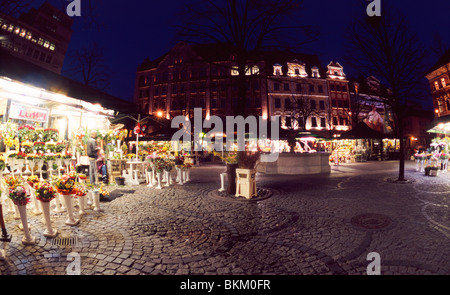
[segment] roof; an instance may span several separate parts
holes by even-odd
[[[69,97],[95,104],[99,104],[108,109],[123,112],[131,112],[137,108],[133,103],[129,102],[87,86],[81,83],[35,65],[12,55],[8,52],[4,50],[0,50],[0,76],[4,76],[27,84],[53,92],[63,94]]]
[[[296,52],[277,50],[273,50],[271,51],[263,51],[252,53],[255,62],[264,61],[269,65],[266,69],[268,74],[272,75],[272,66],[277,63],[286,67],[288,62],[292,62],[296,60],[299,62],[305,63],[307,73],[311,75],[311,67],[319,67],[321,77],[326,77],[326,69],[322,68],[321,63],[317,55],[313,54],[295,53]],[[174,48],[178,46],[190,46],[197,56],[206,62],[229,61],[232,55],[231,50],[225,43],[214,43],[196,44],[190,45],[184,42],[179,42]],[[156,68],[162,60],[163,61],[172,51],[173,49],[153,61],[147,58],[138,66],[138,72]]]
[[[426,75],[438,69],[443,66],[448,65],[446,64],[450,63],[450,49],[448,49],[439,59],[432,67],[424,74]]]

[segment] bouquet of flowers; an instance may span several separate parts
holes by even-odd
[[[56,159],[56,155],[52,153],[46,153],[42,156],[44,156],[44,160],[47,161],[55,161]]]
[[[444,152],[442,152],[441,154],[440,152],[439,159],[441,160],[445,160],[449,159],[449,157],[450,155]]]
[[[9,189],[15,189],[16,187],[23,186],[23,182],[21,178],[16,176],[9,175],[4,177],[5,182],[7,185]]]
[[[76,192],[76,196],[86,196],[87,194],[87,189],[85,185],[78,183],[77,183],[75,187]]]
[[[56,196],[56,192],[52,185],[50,183],[46,182],[39,182],[35,184],[35,195],[37,199],[43,202],[49,202],[53,200]]]
[[[55,186],[56,190],[63,195],[67,195],[74,194],[75,192],[76,176],[70,175],[71,174],[66,174],[56,179]]]
[[[49,141],[45,143],[45,150],[51,152],[56,152],[56,143],[51,141]]]
[[[180,166],[184,164],[184,157],[182,156],[179,156],[175,157],[175,158],[174,162],[176,166]]]
[[[60,153],[61,153],[65,150],[66,146],[66,144],[65,143],[60,141],[61,142],[57,142],[54,149],[55,149],[55,152]]]
[[[104,197],[107,196],[109,196],[109,192],[105,189],[104,188],[104,184],[101,184],[101,185],[99,189],[99,194]]]
[[[35,186],[39,181],[39,180],[38,176],[34,175],[30,176],[29,176],[26,181],[27,181],[27,182],[33,189]]]
[[[175,165],[175,164],[174,160],[170,159],[165,159],[165,170],[170,172],[172,170]]]
[[[35,151],[44,151],[45,147],[45,143],[44,142],[36,141],[38,142],[34,142],[33,147]]]
[[[57,142],[59,138],[59,133],[58,129],[50,128],[46,128],[48,129],[44,129],[44,141],[47,142],[51,141],[52,140],[53,142]]]
[[[30,199],[28,191],[22,186],[17,186],[13,188],[9,188],[9,198],[13,201],[15,205],[23,205],[21,206],[28,204],[30,201]]]
[[[82,140],[85,136],[85,132],[84,128],[81,127],[79,128],[75,131],[75,136],[80,140]]]
[[[22,152],[20,152],[16,154],[16,158],[19,159],[23,160],[26,159],[27,156],[28,155]]]
[[[62,158],[65,159],[72,159],[73,155],[70,153],[66,153],[62,155]]]
[[[34,136],[32,140],[35,142],[43,142],[44,140],[44,133],[45,133],[43,128],[36,128],[34,134]]]
[[[3,125],[2,132],[3,138],[4,136],[4,144],[11,148],[14,144],[14,139],[16,136],[17,124],[11,123],[9,120],[7,123]]]
[[[160,158],[156,158],[154,161],[154,166],[156,174],[157,173],[162,173],[166,168],[166,163],[164,159]]]
[[[22,148],[24,153],[32,153],[33,147],[33,143],[29,141],[24,141],[26,142],[22,142],[21,145]]]
[[[17,136],[18,135],[20,141],[30,141],[34,139],[35,128],[33,126],[27,125],[23,125],[18,128]]]
[[[84,180],[88,179],[87,178],[86,174],[78,174],[78,178]]]

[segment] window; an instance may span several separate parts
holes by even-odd
[[[344,100],[343,103],[343,107],[345,108],[349,108],[349,104],[348,100]]]
[[[441,83],[443,87],[446,87],[446,83],[445,78],[441,78]]]
[[[298,75],[296,76],[300,75],[300,71],[297,67],[295,70],[295,75]]]
[[[215,109],[216,107],[217,109],[217,98],[215,97],[214,96],[211,100],[211,108]]]
[[[281,108],[281,102],[279,98],[276,98],[275,101],[275,108]]]
[[[315,128],[316,126],[317,128],[317,121],[316,117],[311,117],[311,127]]]
[[[337,117],[333,117],[333,125],[336,126],[338,125],[338,121]]]
[[[284,83],[284,85],[283,83],[284,91],[289,91],[290,88],[288,83]]]
[[[296,85],[296,90],[297,92],[301,92],[302,90],[302,85],[298,83]]]
[[[321,117],[323,118],[320,118],[320,124],[321,126],[319,127],[326,127],[326,122],[325,118]]]
[[[175,95],[177,94],[177,89],[178,91],[177,86],[178,85],[172,85],[172,94]]]
[[[344,125],[344,118],[342,117],[340,117],[339,120],[340,125]]]
[[[286,98],[284,104],[285,102],[285,109],[290,109],[291,107],[291,99],[290,98]]]
[[[43,53],[40,54],[40,59],[39,57],[40,61],[44,62],[45,61],[46,55]]]
[[[290,116],[286,116],[285,119],[285,126],[287,127],[291,127],[292,125],[292,120]]]
[[[335,85],[334,84],[330,84],[330,89],[331,91],[335,91]]]
[[[256,108],[260,108],[261,106],[261,97],[257,96],[255,99],[255,106]]]
[[[435,89],[438,90],[439,90],[439,85],[438,81],[436,81],[434,83],[435,85]]]
[[[337,107],[337,102],[334,98],[332,101],[332,107]]]
[[[342,89],[340,89],[344,92],[347,92],[347,86],[346,85],[342,85]]]
[[[52,60],[52,56],[50,55],[48,55],[46,59],[46,63],[50,64]]]
[[[318,85],[318,91],[319,93],[323,93],[323,86],[322,85]]]
[[[280,89],[280,84],[278,83],[274,83],[274,91],[279,91]]]
[[[155,86],[154,89],[154,96],[159,96],[159,87]]]
[[[314,110],[317,108],[316,103],[316,101],[315,100],[311,100],[310,103],[311,109]]]
[[[325,102],[322,100],[319,101],[319,106],[320,110],[325,110]]]
[[[309,92],[311,93],[315,92],[315,88],[313,84],[310,84],[309,87]]]
[[[340,100],[337,100],[338,103],[338,107],[341,108],[343,107],[343,101],[339,99]]]

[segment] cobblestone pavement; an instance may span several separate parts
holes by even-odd
[[[225,166],[209,165],[192,168],[191,181],[183,186],[176,185],[158,190],[143,185],[111,188],[131,191],[112,201],[101,203],[102,212],[87,211],[78,226],[72,227],[65,225],[66,213],[52,213],[53,227],[59,230],[58,238],[52,239],[42,236],[45,226],[40,215],[34,215],[29,209],[28,218],[32,235],[36,237],[36,245],[26,246],[21,243],[23,233],[19,228],[20,220],[15,219],[12,213],[4,212],[7,228],[13,239],[8,243],[0,243],[6,258],[0,264],[0,274],[65,275],[74,252],[78,254],[81,264],[81,275],[136,275],[140,274],[195,275],[275,275],[344,274],[355,275],[366,274],[368,252],[380,253],[382,274],[450,274],[450,173],[428,178],[415,170],[412,162],[407,162],[406,177],[410,182],[401,184],[388,181],[390,177],[395,178],[398,164],[394,162],[368,162],[333,166],[331,175],[291,176],[271,176],[257,174],[258,187],[270,192],[270,196],[257,201],[222,197],[216,190],[220,187],[219,174],[225,171]],[[76,236],[76,241],[65,239]]]

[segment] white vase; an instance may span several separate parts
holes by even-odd
[[[178,179],[177,184],[179,185],[183,185],[183,177],[182,173],[183,173],[181,168],[177,168],[177,181]]]
[[[33,212],[35,215],[39,215],[42,214],[39,202],[36,198],[35,193],[35,189],[30,186],[30,191],[33,207]]]
[[[58,231],[53,229],[51,224],[50,213],[50,202],[42,202],[41,200],[41,204],[45,222],[47,228],[46,229],[43,234],[46,237],[53,238],[57,236],[58,232]]]
[[[148,185],[146,186],[149,187],[153,187],[153,175],[152,177],[153,169],[152,171],[148,171],[146,172]]]
[[[162,189],[161,182],[161,177],[162,173],[160,172],[158,172],[156,173],[157,177],[157,186],[154,188],[158,189]]]
[[[165,171],[165,174],[166,182],[165,186],[168,187],[170,186],[170,171]]]
[[[415,159],[415,170],[416,172],[420,171],[420,159]]]
[[[94,198],[92,198],[93,192],[91,191],[90,190],[86,196],[85,201],[85,208],[86,208],[90,207],[93,203],[92,199]]]
[[[36,164],[35,160],[28,160],[28,164],[31,171],[30,170],[32,177],[34,174],[34,170],[36,166]]]
[[[84,215],[86,214],[85,209],[85,202],[86,196],[78,196],[77,199],[78,197],[79,211],[79,215]]]
[[[226,173],[222,173],[220,174],[221,184],[221,188],[218,190],[221,192],[225,191],[225,179]]]
[[[67,215],[68,219],[65,222],[65,224],[71,226],[75,226],[79,224],[80,220],[75,218],[73,212],[73,206],[72,199],[72,195],[63,195],[63,197],[66,207]]]
[[[25,245],[30,245],[35,244],[35,237],[33,237],[30,233],[28,225],[27,218],[26,205],[17,205],[18,210],[20,215],[20,218],[22,223],[24,234],[24,238],[23,236],[22,243]]]
[[[185,182],[189,182],[190,180],[190,168],[186,168],[186,178]]]
[[[93,192],[92,190],[92,196],[91,194],[93,201],[94,207],[94,211],[99,212],[103,210],[100,207],[100,192],[98,190],[94,190]]]
[[[187,169],[185,168],[183,169],[182,170],[182,182],[185,183],[187,182]]]
[[[54,210],[55,213],[61,213],[65,212],[65,211],[61,203],[61,195],[58,193],[54,199],[54,200],[56,204]]]

